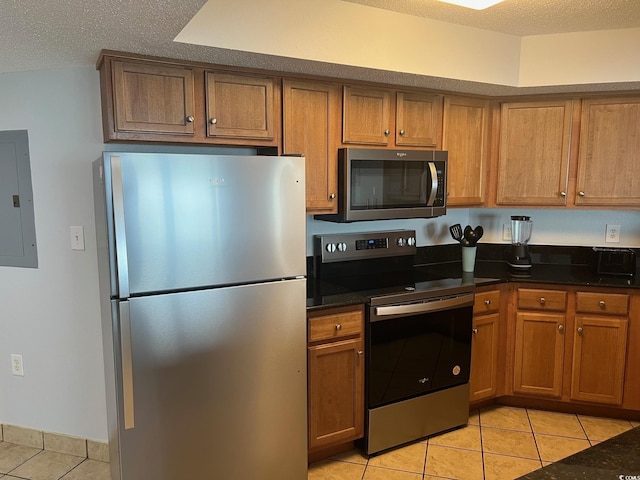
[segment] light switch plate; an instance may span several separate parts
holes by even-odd
[[[85,250],[84,231],[82,226],[71,226],[70,231],[71,249],[74,250],[81,250],[81,251]]]

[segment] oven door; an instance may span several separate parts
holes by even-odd
[[[369,306],[367,327],[367,362],[366,366],[367,390],[367,407],[371,409],[469,382],[473,305],[474,293],[455,295],[393,305]]]

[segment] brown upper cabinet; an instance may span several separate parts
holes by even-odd
[[[114,61],[112,65],[113,99],[113,132],[116,137],[120,132],[154,134],[171,134],[193,136],[195,115],[194,84],[194,69],[155,64],[123,61]]]
[[[206,72],[207,136],[223,138],[263,140],[277,145],[276,124],[280,109],[277,107],[275,93],[277,86],[277,80],[273,77]]]
[[[304,154],[307,160],[307,212],[314,214],[337,212],[337,149],[344,146],[409,149],[441,149],[449,151],[447,201],[449,207],[499,207],[640,208],[640,95],[579,98],[573,94],[562,98],[536,97],[507,101],[447,95],[390,85],[342,84],[330,78],[300,78],[275,72],[223,66],[103,50],[97,65],[100,72],[104,140],[260,147],[274,147],[279,154]]]
[[[342,140],[344,144],[351,144],[393,147],[415,147],[438,148],[442,114],[442,96],[417,92],[402,92],[349,85],[343,88],[343,125]],[[391,101],[395,96],[395,102]]]
[[[577,183],[575,201],[576,205],[621,206],[640,206],[640,97],[628,98],[588,99],[582,101],[582,108]]]
[[[251,146],[279,146],[281,101],[279,79],[273,76],[239,72],[205,71],[200,65],[177,61],[173,62],[141,57],[117,57],[106,54],[102,56],[98,65],[101,75],[104,141],[143,141],[147,142],[219,144]]]
[[[496,202],[497,205],[547,206],[565,206],[567,197],[569,157],[572,120],[572,100],[550,101],[504,103],[502,107]]]
[[[461,97],[445,97],[444,103],[442,150],[448,150],[448,166],[447,205],[452,206],[475,206],[484,204],[486,200],[488,165],[488,137],[489,101],[485,100]]]
[[[339,138],[341,90],[340,85],[320,82],[284,79],[283,86],[283,154],[301,154],[305,156],[306,166],[306,207],[308,213],[337,213],[337,150],[340,142]]]

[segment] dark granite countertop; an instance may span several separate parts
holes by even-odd
[[[543,468],[530,473],[520,478],[520,480],[633,480],[640,479],[640,426],[630,430]]]
[[[504,245],[483,245],[481,250],[479,245],[475,271],[471,273],[462,272],[459,244],[432,247],[423,247],[419,249],[413,274],[415,281],[424,281],[447,278],[460,279],[461,283],[473,282],[478,286],[506,282],[539,283],[552,285],[577,286],[586,286],[640,289],[640,275],[629,277],[597,276],[588,261],[589,249],[585,247],[570,247],[536,246],[532,255],[534,263],[529,276],[513,276],[505,260]],[[346,288],[331,282],[315,278],[310,274],[308,279],[307,298],[307,310],[366,303],[367,299],[366,293],[353,288]]]

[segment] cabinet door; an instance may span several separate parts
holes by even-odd
[[[575,201],[576,205],[603,205],[638,206],[640,202],[640,97],[635,98],[601,99],[584,100],[582,110],[576,196]]]
[[[488,115],[489,101],[457,97],[445,97],[444,104],[443,137],[442,148],[448,152],[448,169],[447,202],[448,206],[482,205],[485,201],[488,165],[487,149]]]
[[[391,123],[390,106],[391,92],[384,90],[378,90],[360,87],[344,86],[343,95],[343,143],[366,144],[388,146],[392,127]]]
[[[496,396],[497,378],[498,344],[499,313],[491,314],[476,316],[473,322],[473,329],[471,362],[470,383],[470,400],[473,401]]]
[[[518,312],[516,319],[515,359],[514,374],[514,392],[525,394],[537,394],[552,397],[560,397],[562,385],[564,345],[564,332],[565,314],[559,314],[529,312]]]
[[[627,342],[627,328],[628,322],[626,318],[615,318],[599,316],[576,316],[576,326],[573,356],[571,399],[576,400],[620,405],[622,400]]]
[[[568,166],[572,113],[572,101],[550,101],[548,102],[516,103],[506,103],[502,105],[502,111],[500,133],[500,146],[496,203],[500,205],[565,205],[568,179]]]
[[[153,64],[119,61],[113,61],[114,128],[119,132],[126,132],[194,135],[194,77],[192,69]]]
[[[206,76],[207,110],[207,135],[213,137],[236,138],[264,140],[276,140],[275,125],[277,115],[274,88],[277,79],[270,77],[236,75],[208,72]]]
[[[309,449],[342,443],[362,437],[364,420],[364,366],[363,343],[361,338],[316,345],[308,348],[309,422]]]
[[[308,213],[337,213],[337,151],[339,140],[338,126],[340,122],[340,86],[316,82],[308,82],[293,80],[283,80],[283,154],[304,154],[306,161],[306,205]]]
[[[421,146],[434,148],[438,147],[438,140],[442,119],[442,96],[413,92],[398,92],[396,102],[396,115],[395,144],[401,146]]]

